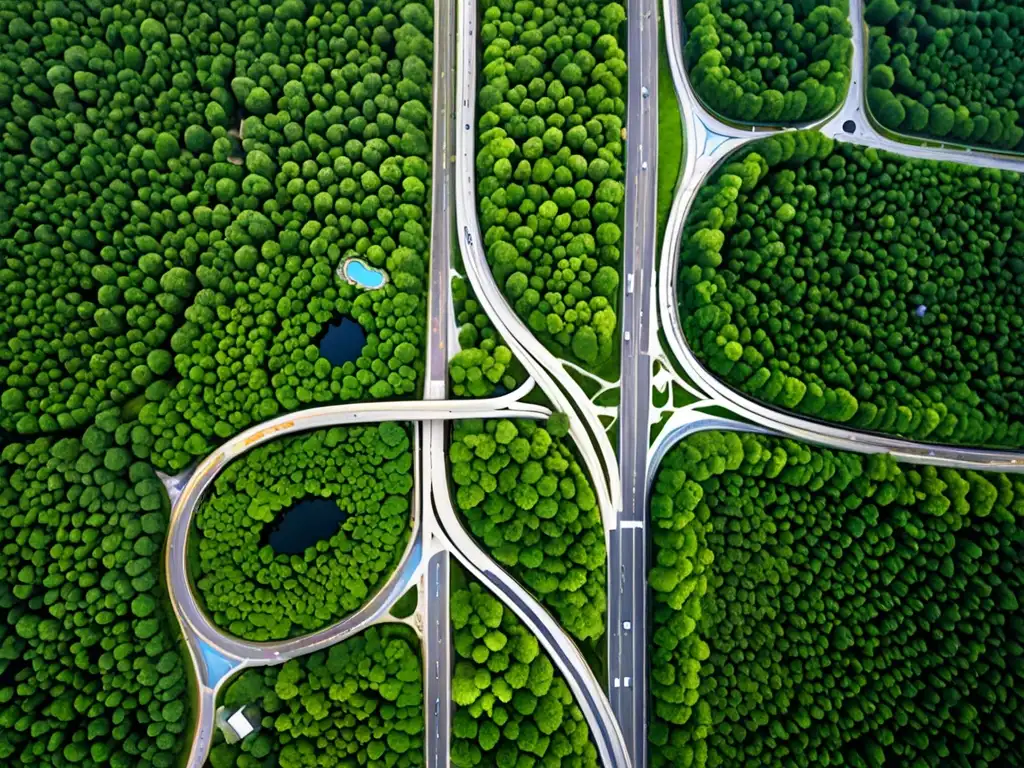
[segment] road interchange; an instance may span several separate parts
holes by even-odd
[[[274,663],[325,648],[385,617],[391,604],[413,584],[419,584],[424,644],[428,764],[448,765],[450,710],[450,634],[448,600],[450,562],[453,557],[501,598],[535,633],[567,681],[587,719],[605,765],[646,766],[646,506],[655,471],[668,448],[686,435],[706,429],[733,429],[783,435],[843,450],[890,453],[898,458],[947,466],[1024,471],[1020,454],[923,444],[831,426],[768,408],[724,386],[697,361],[682,334],[674,290],[680,239],[689,208],[702,183],[727,155],[752,140],[782,130],[739,128],[712,115],[701,105],[687,80],[682,60],[682,33],[677,2],[664,0],[665,28],[676,91],[683,115],[685,142],[684,168],[665,233],[660,276],[655,275],[658,33],[656,0],[630,0],[627,171],[635,183],[627,184],[624,262],[624,292],[620,315],[623,333],[619,459],[585,395],[558,359],[536,340],[508,304],[489,271],[477,217],[475,179],[476,3],[461,3],[456,36],[454,1],[440,0],[435,11],[435,76],[430,299],[424,402],[374,403],[312,409],[265,422],[220,446],[183,484],[166,479],[175,493],[165,561],[173,602],[186,636],[200,683],[199,726],[189,759],[190,768],[202,765],[212,741],[214,697],[223,677],[210,686],[199,641],[238,662],[234,669]],[[189,585],[186,561],[188,525],[204,490],[229,461],[267,440],[315,428],[392,420],[416,422],[416,499],[409,545],[392,578],[364,608],[333,626],[304,637],[277,643],[247,643],[220,632],[203,612]],[[446,421],[461,418],[545,418],[549,410],[520,402],[534,381],[557,409],[570,415],[571,435],[595,486],[608,539],[609,697],[605,695],[577,648],[543,607],[489,558],[463,528],[449,498],[446,458]],[[467,275],[484,309],[532,378],[524,388],[492,400],[445,400],[451,319],[450,256],[456,241],[462,245]],[[976,151],[899,143],[877,131],[865,112],[863,85],[865,73],[863,24],[854,23],[854,73],[847,99],[834,115],[812,126],[830,136],[912,156],[1024,171],[1024,160]],[[672,421],[648,451],[652,337],[660,321],[673,356],[702,393],[763,427],[688,412]],[[859,23],[864,0],[850,0],[851,17]],[[454,196],[457,228],[453,239],[451,203]],[[453,108],[453,89],[461,103]]]

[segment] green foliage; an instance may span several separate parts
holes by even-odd
[[[670,451],[659,470],[650,506],[655,561],[649,577],[654,596],[651,665],[651,765],[661,766],[902,766],[980,768],[1021,764],[1022,652],[1019,640],[1023,617],[1016,597],[1024,586],[1024,531],[1020,524],[1024,484],[1017,475],[981,474],[897,463],[889,456],[840,453],[761,435],[708,432],[691,436]]]
[[[606,0],[575,0],[544,8],[529,0],[515,4],[487,0],[483,6],[480,36],[483,47],[477,165],[483,245],[496,280],[520,316],[539,339],[558,354],[570,356],[588,368],[597,368],[615,352],[618,292],[614,281],[596,279],[600,268],[618,271],[621,252],[620,212],[624,196],[623,141],[625,54],[616,41],[626,14],[620,4]]]
[[[243,671],[230,685],[225,696],[226,706],[246,706],[246,714],[263,720],[261,729],[234,745],[225,744],[218,730],[208,764],[213,768],[256,768],[273,765],[282,768],[302,768],[306,766],[384,766],[406,768],[425,765],[423,738],[424,718],[420,643],[408,627],[386,624],[369,629],[328,649],[288,661],[283,665]]]
[[[806,415],[867,430],[946,444],[1024,445],[1024,380],[1016,360],[1024,351],[1024,245],[1016,224],[1024,215],[1024,185],[1018,174],[906,158],[828,139],[814,132],[793,132],[756,143],[720,170],[700,193],[686,225],[679,282],[684,331],[691,347],[710,369],[733,386],[758,399]]]
[[[873,115],[881,124],[896,131],[944,141],[1018,152],[1024,151],[1024,58],[1020,53],[1024,38],[1024,8],[1014,0],[973,0],[970,4],[953,0],[872,0],[864,10],[868,26],[872,87],[867,96]]]
[[[684,54],[690,77],[697,94],[712,110],[734,121],[761,123],[804,123],[827,116],[844,101],[850,81],[852,50],[848,0],[799,0],[787,2],[772,0],[753,4],[740,0],[683,0],[682,5],[687,36]]]
[[[590,484],[563,437],[555,437],[535,421],[525,420],[465,420],[453,424],[450,457],[456,504],[472,532],[498,562],[558,617],[563,627],[577,639],[597,644],[604,633],[606,554],[600,511]]]
[[[394,618],[403,619],[407,618],[413,614],[416,610],[418,605],[418,588],[412,587],[397,601],[394,604],[389,612]]]
[[[663,29],[659,35],[658,78],[658,142],[657,179],[657,210],[656,217],[659,248],[670,213],[675,189],[680,175],[683,158],[683,138],[682,116],[671,73]]]
[[[11,768],[75,765],[127,768],[141,764],[169,768],[187,746],[187,672],[172,617],[160,607],[163,597],[160,561],[168,508],[163,488],[151,467],[143,463],[103,466],[110,435],[97,426],[90,440],[40,438],[24,444],[9,443],[0,454],[0,693],[0,763]]]
[[[26,435],[85,427],[97,413],[146,393],[132,450],[161,469],[180,471],[230,435],[276,414],[314,404],[412,395],[422,372],[428,220],[425,206],[429,145],[424,115],[431,100],[432,19],[427,8],[410,0],[316,4],[292,0],[276,8],[232,0],[219,4],[140,1],[122,9],[70,0],[0,9],[0,177],[0,429]],[[359,359],[336,367],[319,357],[314,341],[324,326],[340,315],[351,315],[368,333]],[[357,254],[392,277],[381,290],[361,292],[334,274],[340,261]]]
[[[596,767],[599,759],[582,712],[575,703],[571,691],[546,654],[539,650],[539,644],[513,613],[474,581],[451,594],[451,612],[456,659],[452,683],[452,696],[455,708],[452,720],[451,764],[457,768],[522,766],[526,765]]]
[[[401,555],[409,535],[409,499],[412,486],[412,457],[408,435],[400,425],[388,423],[375,427],[338,427],[270,442],[234,461],[220,474],[196,516],[199,558],[195,565],[196,585],[216,625],[236,636],[257,641],[275,640],[313,632],[360,608],[387,579]],[[333,499],[346,516],[336,534],[307,548],[302,555],[277,554],[265,540],[266,530],[280,513],[307,496]]]
[[[507,347],[479,303],[468,281],[461,277],[452,278],[451,291],[456,321],[459,327],[459,344],[462,349],[448,362],[452,393],[457,397],[490,397],[499,386],[508,391],[513,390],[525,381],[526,373]]]

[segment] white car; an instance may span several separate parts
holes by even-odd
[[[630,687],[631,678],[629,677],[624,677],[623,680],[623,685],[626,689]]]
[[[648,168],[648,163],[647,161],[643,161],[641,167],[643,171],[646,171]]]
[[[643,86],[641,90],[642,97],[645,99],[649,97],[649,91],[647,87]]]
[[[624,620],[622,626],[624,631],[630,631],[631,627],[631,622],[627,620],[625,622]]]
[[[630,331],[626,330],[624,334],[624,338],[627,343],[631,340],[631,336]]]

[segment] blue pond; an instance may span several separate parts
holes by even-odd
[[[318,348],[320,355],[328,360],[333,366],[339,366],[358,359],[366,341],[366,333],[360,324],[348,317],[343,317],[338,322],[328,326],[319,339]]]
[[[291,555],[301,554],[309,547],[314,545],[319,541],[331,538],[338,530],[346,516],[333,500],[319,497],[312,497],[299,502],[281,514],[273,527],[269,529],[269,535],[265,532],[266,540],[277,554]]]
[[[342,263],[342,271],[344,278],[364,289],[369,290],[381,288],[387,281],[387,276],[383,271],[370,266],[359,259],[351,258]]]

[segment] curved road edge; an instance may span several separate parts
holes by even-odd
[[[543,646],[565,679],[586,718],[603,765],[616,768],[627,768],[631,765],[623,738],[609,701],[583,655],[573,641],[561,628],[553,617],[514,579],[497,565],[464,529],[450,501],[446,464],[442,462],[431,462],[431,481],[439,526],[439,538],[447,541],[451,553],[507,607],[514,611]],[[431,425],[428,452],[431,456],[444,456],[444,425]]]
[[[462,241],[461,247],[467,276],[484,310],[513,352],[557,408],[570,418],[570,431],[593,480],[607,534],[614,526],[621,493],[618,464],[611,442],[581,387],[571,378],[554,355],[540,344],[510,306],[498,288],[484,254],[476,206],[475,154],[476,100],[476,26],[477,6],[475,0],[468,0],[460,6],[457,41],[458,63],[459,124],[456,130],[456,214]]]
[[[216,692],[228,677],[221,677],[210,687],[209,674],[200,645],[206,643],[227,659],[236,661],[231,671],[277,663],[333,645],[376,621],[405,590],[418,562],[413,562],[420,549],[419,531],[421,514],[418,495],[414,490],[414,508],[409,544],[391,576],[364,607],[335,624],[306,636],[278,642],[259,643],[240,640],[221,631],[210,621],[193,594],[186,564],[187,540],[191,520],[202,494],[231,460],[272,439],[319,428],[390,421],[423,421],[470,418],[516,417],[545,418],[550,412],[541,406],[517,403],[534,386],[530,379],[521,387],[500,397],[478,401],[427,401],[360,403],[320,407],[278,417],[237,435],[219,448],[198,465],[172,506],[165,547],[165,570],[169,599],[189,650],[199,698],[187,768],[202,768],[212,743]],[[420,484],[420,463],[416,460],[413,466]],[[414,451],[419,451],[419,439],[413,439]]]
[[[829,425],[772,408],[745,397],[720,381],[697,360],[683,334],[676,289],[680,245],[687,215],[700,188],[716,167],[744,144],[779,130],[753,134],[720,125],[722,142],[709,149],[707,143],[699,145],[707,136],[706,114],[694,95],[687,78],[679,46],[681,31],[677,2],[665,0],[666,37],[676,94],[683,105],[683,119],[686,129],[684,177],[678,185],[664,235],[658,282],[658,317],[674,359],[699,388],[741,416],[797,438],[816,441],[840,449],[885,451],[924,463],[954,467],[1024,472],[1024,453],[994,449],[966,448],[916,442]],[[854,66],[847,101],[838,114],[820,126],[821,131],[839,140],[856,139],[855,143],[871,146],[907,156],[1024,171],[1024,160],[1011,160],[1004,157],[900,144],[877,134],[863,119],[863,25],[854,24]],[[854,114],[862,115],[853,138],[840,127]],[[862,12],[863,0],[851,0],[851,18]]]

